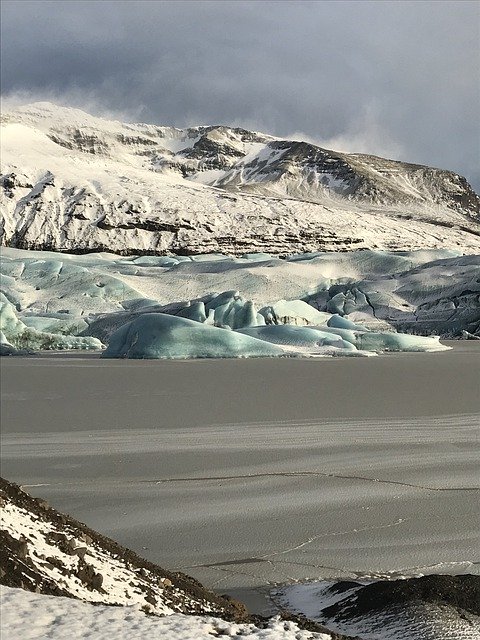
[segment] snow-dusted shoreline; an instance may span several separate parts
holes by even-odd
[[[53,640],[120,640],[124,638],[131,640],[210,640],[215,637],[230,638],[241,638],[245,640],[331,640],[331,634],[318,633],[300,629],[296,623],[273,618],[263,629],[253,624],[237,623],[211,617],[176,614],[161,618],[146,615],[132,607],[111,607],[99,605],[95,606],[79,601],[58,597],[40,595],[6,587],[0,589],[1,631],[7,637],[25,640],[42,640],[46,638]]]
[[[303,632],[294,621],[251,617],[242,603],[216,594],[184,574],[169,572],[147,561],[68,516],[57,512],[44,501],[32,497],[15,485],[0,478],[0,537],[3,551],[0,560],[0,580],[3,585],[0,599],[2,631],[14,637],[30,638],[63,637],[66,632],[69,638],[148,637],[159,634],[174,638],[199,638],[214,635],[240,635],[253,639],[331,639],[314,623],[309,624],[317,633]],[[101,605],[116,605],[111,609]]]

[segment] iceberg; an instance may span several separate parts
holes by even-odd
[[[452,348],[440,343],[440,339],[437,335],[429,337],[398,333],[389,333],[366,332],[357,334],[357,345],[359,349],[370,351],[395,351],[418,352],[423,352],[444,351]]]
[[[210,299],[204,306],[204,311],[211,320],[213,312],[213,324],[218,327],[227,327],[234,329],[265,324],[264,318],[256,309],[254,303],[250,300],[246,300],[240,295],[239,291],[231,291],[222,292]],[[182,313],[177,314],[182,316]]]
[[[22,353],[13,346],[6,338],[3,332],[4,331],[0,331],[0,356],[13,355],[26,355],[27,352]]]
[[[307,349],[311,352],[315,352],[322,347],[332,347],[347,351],[352,351],[356,350],[355,345],[339,336],[316,328],[291,325],[266,325],[268,326],[254,327],[238,330],[237,332],[242,334],[251,336],[274,344],[303,349]]]
[[[359,325],[355,323],[349,319],[343,316],[337,315],[339,314],[334,314],[329,318],[326,325],[330,328],[344,329],[351,330],[358,330],[362,331],[367,329],[363,325]]]
[[[103,358],[167,359],[265,357],[285,355],[280,347],[261,340],[226,329],[203,324],[190,319],[159,313],[149,313],[141,316],[119,328],[111,337],[108,347],[102,354]]]
[[[35,328],[29,327],[20,320],[17,315],[14,307],[2,293],[0,293],[0,331],[2,335],[2,354],[6,354],[12,347],[15,351],[32,350],[70,350],[74,349],[89,350],[99,350],[103,348],[102,344],[97,338],[91,337],[80,337],[40,331]]]
[[[88,323],[80,317],[72,316],[68,314],[56,314],[51,316],[27,314],[21,314],[20,319],[27,327],[32,328],[38,331],[52,333],[56,333],[64,335],[78,335],[88,327]]]
[[[265,318],[267,324],[314,325],[325,324],[332,314],[321,312],[309,304],[301,300],[279,300],[279,301],[263,308],[259,311]]]
[[[449,251],[320,253],[283,259],[265,254],[247,254],[239,258],[209,254],[194,256],[121,256],[105,253],[73,255],[3,248],[2,252],[0,289],[11,306],[2,310],[5,337],[14,346],[18,344],[27,348],[87,348],[100,348],[100,343],[81,343],[73,338],[96,338],[105,345],[120,327],[146,314],[161,313],[185,318],[203,325],[235,330],[271,326],[312,327],[351,344],[361,351],[443,350],[437,339],[429,340],[402,338],[402,334],[439,335],[445,337],[480,336],[480,256],[462,256]],[[291,351],[300,338],[285,334],[282,343]],[[264,341],[275,344],[273,340],[262,337]]]
[[[202,323],[206,322],[207,318],[206,312],[205,305],[202,301],[198,302],[194,302],[188,303],[188,305],[180,310],[176,315],[182,317],[196,321]]]

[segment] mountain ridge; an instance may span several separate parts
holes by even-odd
[[[144,124],[124,123],[98,118],[76,109],[35,102],[2,115],[2,184],[0,236],[2,244],[25,249],[46,249],[84,253],[108,249],[124,255],[140,253],[163,254],[167,253],[190,254],[212,252],[235,254],[263,251],[279,254],[325,250],[377,249],[384,250],[409,250],[427,248],[462,247],[468,254],[480,251],[480,199],[465,179],[454,172],[362,154],[347,154],[324,149],[304,141],[283,140],[263,133],[225,125],[178,128]]]

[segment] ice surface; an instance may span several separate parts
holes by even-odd
[[[41,332],[58,333],[65,335],[78,335],[88,327],[88,323],[83,319],[79,317],[69,317],[69,314],[58,314],[58,316],[47,316],[28,314],[21,314],[21,321],[28,327],[33,328]]]
[[[144,315],[118,329],[112,336],[103,357],[122,358],[210,358],[276,356],[283,355],[283,350],[269,343],[225,329],[214,327],[176,316],[170,316],[166,314],[153,313]]]
[[[79,337],[72,335],[64,335],[60,333],[51,333],[39,330],[34,327],[30,327],[26,325],[18,318],[14,307],[0,291],[0,327],[6,346],[12,346],[17,350],[33,349],[46,350],[69,350],[73,349],[92,350],[97,350],[102,349],[103,345],[97,338],[91,337]],[[4,347],[2,353],[7,354],[8,350]]]
[[[185,307],[178,312],[177,315],[178,316],[186,318],[202,323],[206,322],[207,318],[206,312],[205,305],[202,301],[190,303]]]
[[[307,349],[309,353],[321,352],[320,347],[333,347],[336,349],[348,351],[356,351],[355,347],[352,343],[341,338],[340,336],[310,327],[304,327],[292,325],[267,325],[267,326],[247,328],[238,330],[238,332],[247,335],[275,344],[292,347],[298,347]]]
[[[364,326],[355,324],[354,322],[347,318],[334,313],[327,321],[327,325],[329,328],[333,328],[351,330],[363,330],[367,329]]]
[[[439,351],[448,350],[450,347],[441,344],[438,336],[427,337],[395,333],[362,332],[357,334],[357,344],[359,348],[369,351],[408,351],[412,352],[425,351]]]
[[[262,254],[231,258],[224,255],[124,257],[105,253],[80,256],[47,252],[33,252],[2,248],[0,290],[12,306],[2,310],[2,324],[16,326],[15,332],[35,331],[36,341],[32,336],[21,346],[45,349],[49,341],[39,342],[37,333],[63,335],[62,341],[55,339],[56,348],[72,348],[76,337],[95,337],[105,344],[121,325],[134,320],[143,313],[166,313],[233,330],[271,324],[313,326],[337,336],[362,350],[411,350],[439,348],[433,341],[409,340],[395,336],[395,332],[462,337],[480,334],[480,256],[459,256],[455,251],[385,252],[364,251],[353,253],[318,253],[281,260]],[[67,347],[64,336],[73,336]]]
[[[369,577],[372,572],[400,571],[409,576],[418,567],[459,560],[476,562],[478,547],[478,381],[479,343],[465,341],[443,354],[408,354],[391,357],[301,361],[295,358],[156,361],[55,358],[3,362],[6,374],[2,378],[2,468],[6,476],[30,486],[28,490],[67,511],[75,504],[75,517],[91,524],[155,562],[184,571],[211,586],[220,579],[220,589],[280,583],[289,575],[296,579]],[[261,563],[203,567],[220,561],[263,558]],[[480,566],[472,564],[459,571],[479,574]],[[61,403],[69,407],[68,425]]]
[[[331,314],[320,312],[302,300],[280,300],[270,306],[265,307],[259,311],[266,317],[268,323],[283,324],[306,325],[314,324],[317,325],[326,323]]]

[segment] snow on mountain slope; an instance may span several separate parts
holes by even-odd
[[[285,614],[271,619],[250,615],[243,603],[210,591],[185,574],[164,570],[67,515],[58,512],[44,501],[29,495],[17,485],[0,478],[0,570],[1,636],[15,638],[88,638],[98,640],[105,638],[182,638],[240,637],[255,640],[350,640],[346,635],[328,633],[322,625],[298,616]]]
[[[339,153],[326,150],[305,142],[275,141],[266,145],[256,154],[250,154],[234,165],[215,185],[230,190],[238,190],[279,197],[290,197],[302,200],[321,203],[331,195],[347,196],[355,200],[381,204],[396,204],[433,203],[460,208],[473,215],[478,213],[478,199],[468,187],[465,179],[451,172],[412,164],[397,162],[369,155]]]
[[[338,154],[307,143],[281,140],[260,133],[222,126],[205,126],[182,129],[143,124],[129,124],[93,117],[83,112],[46,103],[36,103],[5,113],[2,118],[1,243],[21,248],[83,252],[109,250],[126,255],[139,253],[162,254],[194,254],[220,251],[234,254],[263,251],[279,254],[322,250],[454,248],[470,254],[480,251],[479,199],[463,178],[451,172],[361,155]]]
[[[45,502],[29,496],[16,485],[0,478],[0,498],[1,516],[0,535],[2,546],[2,555],[0,565],[0,581],[7,586],[22,588],[40,593],[72,597],[95,603],[122,605],[131,605],[158,615],[170,615],[176,612],[198,614],[207,613],[233,617],[236,611],[234,604],[205,589],[183,574],[173,574],[141,559],[133,553],[71,518],[56,511]]]

